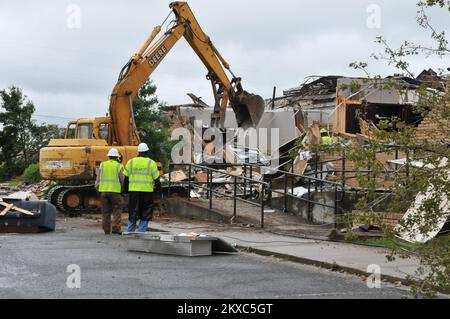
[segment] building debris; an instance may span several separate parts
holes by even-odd
[[[201,172],[199,173],[194,175],[194,179],[199,183],[206,184],[208,181],[208,174],[203,172]]]
[[[421,243],[425,243],[436,237],[450,220],[450,201],[447,197],[446,193],[438,194],[440,199],[439,206],[439,210],[445,213],[434,221],[434,225],[430,225],[430,221],[425,219],[425,211],[423,206],[427,200],[431,199],[437,194],[434,186],[431,183],[428,187],[426,192],[422,192],[418,194],[414,202],[408,210],[403,218],[403,223],[399,225],[395,228],[400,238],[409,242]],[[445,167],[449,159],[445,158],[441,160],[441,167]],[[412,227],[408,227],[407,232],[401,225],[412,225]],[[424,167],[424,163],[415,163],[420,167]],[[446,178],[450,179],[450,172],[449,170]],[[435,169],[433,165],[430,169]],[[425,232],[422,230],[424,229],[428,230]]]
[[[171,172],[170,175],[170,180],[173,182],[179,182],[188,180],[188,177],[184,171],[180,170],[179,171]],[[168,178],[168,177],[169,176],[165,177]]]
[[[223,164],[217,167],[222,168],[223,174],[214,172],[210,186],[207,172],[194,171],[190,182],[196,190],[191,192],[191,198],[205,199],[210,197],[227,199],[235,195],[247,199],[258,199],[260,185],[256,182],[245,183],[241,176],[249,179],[250,175],[245,166],[251,164],[255,167],[251,175],[255,181],[270,182],[270,190],[273,194],[263,194],[263,198],[281,198],[287,187],[290,194],[305,199],[305,194],[309,194],[307,201],[317,193],[324,193],[325,198],[329,192],[356,190],[361,188],[358,181],[354,163],[342,153],[333,155],[328,152],[315,153],[315,147],[326,143],[339,144],[343,146],[356,145],[363,145],[373,138],[370,132],[382,122],[388,121],[394,117],[418,127],[419,136],[427,137],[425,129],[432,126],[432,118],[423,118],[414,112],[414,107],[418,101],[420,87],[424,85],[443,95],[444,91],[443,79],[430,69],[415,78],[396,75],[383,79],[371,80],[339,76],[310,77],[303,85],[283,92],[283,96],[269,101],[268,105],[273,105],[273,109],[267,109],[257,129],[263,128],[270,132],[272,128],[280,128],[279,149],[270,149],[264,154],[257,146],[241,145],[245,138],[239,141],[238,136],[250,133],[236,130],[234,113],[229,109],[222,123],[225,146],[223,150]],[[194,163],[208,166],[217,150],[213,140],[204,141],[194,129],[196,121],[203,121],[202,134],[208,129],[212,108],[186,107],[177,107],[172,111],[178,121],[176,125],[187,128],[203,142],[202,149],[193,155]],[[421,163],[412,159],[401,159],[407,155],[401,148],[394,152],[376,154],[377,161],[386,165],[386,174],[399,173],[401,168],[407,165],[418,167]],[[394,185],[395,181],[382,178],[376,182],[381,185],[377,192],[387,192]],[[383,221],[392,226],[396,226],[403,216],[391,216]],[[443,130],[441,141],[449,143],[450,131]],[[359,225],[355,221],[355,227],[379,227],[382,225]],[[388,123],[390,130],[397,130],[394,122]],[[283,172],[290,172],[297,175],[286,178]],[[346,214],[352,215],[352,208],[346,208]],[[322,138],[325,132],[332,139]],[[310,206],[317,205],[317,201],[313,201]],[[232,135],[233,139],[228,138],[231,129]],[[207,191],[211,186],[212,192]]]
[[[7,199],[3,199],[0,203],[0,209],[3,208],[0,212],[0,233],[36,233],[54,231],[56,226],[56,208],[45,201],[27,201]]]
[[[301,197],[306,194],[308,193],[308,189],[300,186],[301,187],[298,187],[294,188],[294,196]]]
[[[230,174],[234,176],[242,176],[243,172],[244,174],[244,169],[241,167],[231,167],[233,168],[229,168],[228,167],[227,172]]]
[[[201,198],[201,195],[197,192],[193,190],[191,190],[190,193],[190,197],[193,198]]]
[[[226,111],[222,122],[219,127],[221,142],[219,145],[224,145],[223,149],[217,149],[214,140],[208,140],[204,139],[205,131],[210,128],[211,118],[213,111],[212,107],[201,108],[190,105],[181,106],[173,106],[162,108],[170,119],[172,124],[171,129],[182,128],[189,130],[191,137],[192,152],[191,157],[194,163],[200,164],[220,160],[230,164],[257,163],[267,164],[274,155],[281,153],[278,149],[272,149],[271,145],[284,145],[296,140],[300,131],[296,123],[297,122],[295,112],[287,110],[269,110],[265,112],[258,126],[253,130],[245,130],[239,129],[236,120],[235,114],[230,108]],[[261,141],[261,136],[257,135],[258,142],[267,145],[267,149],[263,151],[257,148],[262,144],[256,145],[247,145],[250,137],[261,129],[264,130],[266,137]],[[197,150],[194,146],[197,141],[201,141],[201,148]],[[279,141],[273,141],[276,137]]]
[[[33,192],[29,191],[18,191],[20,192],[15,192],[5,197],[2,198],[5,199],[10,199],[26,201],[38,201],[39,199]]]
[[[193,167],[190,181],[185,171],[179,170],[171,173],[178,173],[173,177],[182,176],[171,180],[171,183],[179,185],[188,189],[191,184],[190,197],[194,199],[206,199],[209,195],[209,188],[211,188],[213,198],[227,198],[228,195],[234,195],[234,183],[237,182],[236,187],[236,193],[237,197],[253,198],[259,191],[256,181],[262,181],[265,176],[261,173],[262,167],[253,166],[250,173],[250,166],[236,166],[228,164],[223,164],[221,169],[217,169],[211,173],[211,180],[210,180],[207,172],[197,168]],[[246,187],[243,186],[243,178],[249,178],[252,177],[254,185],[249,180]],[[168,181],[168,175],[167,173],[164,180]]]
[[[226,149],[225,154],[225,158],[227,163],[232,164],[254,164],[264,166],[270,165],[270,161],[260,150],[229,145],[224,148]]]
[[[413,107],[419,100],[419,88],[424,85],[431,90],[444,94],[446,79],[437,75],[432,69],[423,71],[416,79],[399,75],[390,76],[383,79],[373,79],[338,76],[310,76],[306,82],[298,87],[284,91],[282,97],[276,98],[275,107],[279,109],[293,110],[302,113],[297,116],[303,119],[302,126],[309,129],[315,121],[322,127],[327,127],[334,135],[341,134],[360,134],[365,135],[364,123],[368,121],[373,122],[376,126],[381,121],[390,119],[395,116],[406,123],[419,125],[423,119],[413,111]]]
[[[32,200],[30,201],[44,199],[46,191],[50,188],[50,181],[42,181],[35,184],[28,185],[24,183],[13,187],[8,184],[0,184],[0,197],[5,198],[25,200]]]
[[[51,231],[55,230],[56,220],[56,210],[54,206],[44,200],[45,194],[50,185],[50,181],[44,181],[30,185],[22,184],[13,188],[8,184],[0,184],[0,233],[35,233]]]

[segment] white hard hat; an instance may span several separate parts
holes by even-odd
[[[117,149],[113,148],[111,149],[110,150],[107,155],[109,157],[120,157],[119,151]]]
[[[139,144],[138,148],[138,152],[140,153],[144,153],[149,151],[149,148],[147,144],[146,143],[143,143]]]

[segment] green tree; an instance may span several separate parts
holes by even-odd
[[[6,90],[0,90],[0,105],[2,109],[0,112],[0,123],[1,127],[0,136],[0,178],[2,180],[21,175],[26,167],[38,161],[39,155],[39,149],[48,142],[51,138],[60,136],[57,126],[44,124],[39,125],[32,119],[35,109],[33,102],[28,99],[19,88],[13,86]]]
[[[0,159],[2,174],[1,178],[9,178],[21,174],[31,161],[33,153],[30,147],[30,143],[33,138],[32,134],[35,124],[32,119],[35,108],[32,102],[27,99],[19,88],[12,86],[8,91],[4,90],[0,91],[0,97],[1,105],[4,111],[0,113],[0,122],[3,127],[0,133],[0,140],[2,151],[0,155]]]
[[[164,167],[167,167],[170,160],[171,150],[173,144],[169,141],[171,134],[169,130],[170,126],[170,120],[159,110],[159,102],[156,95],[156,87],[151,80],[147,80],[140,90],[133,104],[135,121],[139,132],[141,141],[148,144],[150,151],[150,155],[155,161],[159,161],[163,163]]]
[[[404,213],[411,207],[417,195],[432,189],[431,196],[420,204],[417,214],[406,221],[402,221],[397,229],[384,225],[386,237],[390,238],[397,244],[393,249],[390,258],[405,257],[403,244],[395,239],[395,234],[404,232],[424,235],[435,229],[437,221],[447,217],[448,212],[443,209],[442,203],[450,199],[450,150],[448,144],[448,133],[450,129],[450,85],[447,81],[447,94],[442,91],[442,86],[437,83],[434,91],[423,84],[418,90],[419,101],[415,108],[415,112],[431,119],[436,127],[428,132],[428,139],[419,141],[416,127],[402,122],[395,118],[379,123],[378,127],[370,125],[370,138],[366,145],[338,146],[333,151],[345,151],[347,157],[355,163],[355,168],[363,170],[371,168],[369,179],[367,174],[359,174],[357,178],[361,189],[357,208],[367,213],[365,217],[367,222],[380,220],[380,214],[372,211],[379,200],[376,189],[380,188],[386,179],[395,182],[390,190],[392,198],[388,211],[396,213]],[[450,12],[450,0],[428,0],[417,2],[417,20],[419,27],[429,33],[433,43],[424,45],[404,40],[399,46],[392,45],[381,36],[375,40],[385,48],[382,53],[371,55],[377,60],[383,60],[410,76],[414,76],[414,72],[410,67],[409,58],[416,56],[428,57],[432,55],[443,57],[450,55],[447,38],[444,31],[439,31],[433,24],[427,9],[436,5]],[[406,256],[416,256],[420,261],[421,265],[410,279],[414,282],[412,289],[414,296],[434,297],[438,291],[450,293],[450,236],[447,234],[422,245]],[[407,155],[407,162],[395,175],[386,175],[383,163],[377,162],[376,152],[393,153],[393,146]],[[364,62],[353,62],[349,66],[362,70],[373,83],[379,83],[381,76],[372,76],[368,70],[368,64]],[[402,87],[396,87],[396,83],[393,81],[382,84],[392,89],[397,89],[400,94],[404,93]],[[396,122],[397,131],[389,130],[389,122]],[[438,71],[442,74],[448,66],[443,58],[443,67]],[[423,167],[411,165],[412,160],[423,163]],[[421,225],[417,230],[414,225]]]
[[[53,139],[63,138],[64,134],[57,125],[44,123],[40,125],[35,125],[33,128],[34,143],[32,147],[35,152],[33,157],[35,162],[38,160],[39,150],[44,147],[47,146],[50,140]]]
[[[42,178],[40,174],[40,169],[39,164],[30,164],[25,170],[23,174],[25,179],[25,182],[28,184],[32,184],[40,182]]]

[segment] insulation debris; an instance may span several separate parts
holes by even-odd
[[[188,180],[188,177],[184,171],[179,170],[171,173],[170,178],[172,182],[179,182],[183,181]]]

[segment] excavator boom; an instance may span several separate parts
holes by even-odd
[[[239,127],[247,128],[258,124],[264,111],[265,105],[264,100],[259,96],[244,91],[241,84],[241,80],[232,73],[228,64],[212,43],[210,39],[203,31],[198,23],[189,6],[186,2],[174,2],[169,5],[176,17],[174,25],[158,39],[154,41],[161,30],[161,26],[157,26],[139,51],[127,64],[121,72],[118,82],[112,92],[110,103],[110,113],[115,129],[115,134],[120,145],[139,145],[139,135],[134,121],[132,103],[141,87],[171,50],[180,38],[184,37],[206,67],[208,71],[207,78],[211,81],[215,100],[215,107],[211,125],[219,126],[229,103],[234,110]],[[228,78],[225,69],[231,73],[232,79]]]

